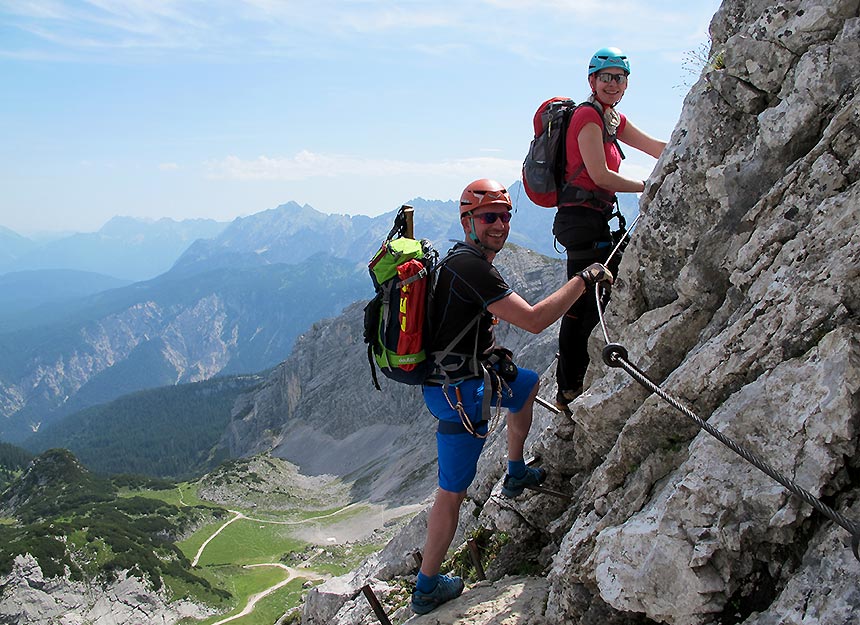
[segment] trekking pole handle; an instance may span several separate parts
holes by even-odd
[[[405,219],[405,229],[404,236],[407,238],[414,239],[414,208],[409,205],[402,205],[401,209],[403,212]]]

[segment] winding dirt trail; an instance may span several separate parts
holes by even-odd
[[[280,563],[265,563],[261,564],[246,565],[244,568],[252,568],[269,566],[282,568],[288,572],[288,577],[276,584],[264,590],[249,597],[248,601],[244,609],[239,613],[216,622],[211,625],[222,625],[229,622],[246,616],[252,612],[257,602],[286,585],[294,579],[298,577],[314,580],[324,579],[323,576],[307,571],[300,572],[292,568]]]
[[[229,512],[233,513],[235,516],[227,521],[210,536],[204,542],[199,549],[192,562],[192,567],[196,567],[204,550],[209,543],[229,525],[239,519],[248,517],[237,511],[229,510]]]
[[[216,622],[211,625],[221,625],[248,615],[253,611],[257,602],[286,585],[294,579],[298,577],[311,580],[319,580],[326,579],[326,576],[320,575],[306,568],[300,572],[281,563],[261,563],[244,566],[244,568],[264,567],[268,566],[282,568],[288,572],[288,577],[274,585],[249,597],[248,601],[244,609],[239,613]],[[359,505],[359,502],[355,502],[331,513],[297,521],[282,521],[268,520],[250,517],[236,510],[229,510],[234,516],[228,520],[207,538],[199,548],[192,562],[192,567],[197,567],[201,557],[207,545],[226,528],[237,520],[244,519],[255,522],[279,525],[301,525],[332,517]]]

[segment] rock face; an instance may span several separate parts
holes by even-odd
[[[710,25],[716,59],[687,97],[680,121],[642,199],[644,216],[623,259],[607,322],[609,336],[629,350],[629,361],[717,430],[765,459],[774,468],[849,519],[860,520],[860,184],[860,65],[860,5],[857,0],[725,1]],[[860,622],[860,564],[850,552],[850,534],[703,431],[696,424],[622,371],[602,365],[603,334],[594,332],[587,392],[573,403],[573,419],[539,414],[531,449],[551,472],[551,485],[575,494],[572,506],[531,493],[511,504],[496,498],[505,453],[502,440],[491,441],[470,494],[476,514],[464,513],[471,527],[491,527],[511,534],[511,555],[543,565],[549,585],[546,622],[572,624],[822,624]],[[362,622],[344,617],[337,624]]]
[[[412,625],[439,625],[449,623],[467,623],[471,625],[547,625],[552,622],[543,618],[547,597],[547,582],[541,578],[509,577],[493,583],[483,582],[475,586],[459,601],[446,604],[426,615],[414,617],[406,621]]]
[[[44,578],[37,562],[31,555],[17,556],[10,574],[0,578],[0,587],[4,588],[3,600],[0,604],[0,623],[11,625],[44,625],[97,623],[101,625],[149,625],[153,623],[175,623],[185,618],[202,619],[212,614],[200,606],[186,601],[167,602],[166,598],[150,590],[137,577],[122,577],[106,587],[93,587],[64,578]]]
[[[725,69],[708,71],[689,96],[670,145],[660,161],[645,203],[647,214],[620,268],[624,280],[608,320],[636,364],[725,435],[764,456],[775,468],[849,517],[860,518],[857,445],[860,422],[860,348],[858,330],[860,256],[858,158],[860,21],[856,2],[724,3],[711,24],[715,46],[723,51]],[[835,585],[824,583],[832,573],[816,553],[828,542],[837,561],[845,559],[848,531],[834,527],[820,515],[654,396],[649,396],[623,372],[593,367],[591,393],[577,404],[571,441],[548,435],[539,443],[553,456],[572,446],[580,459],[578,502],[551,568],[550,613],[576,623],[580,616],[571,589],[581,585],[613,610],[668,623],[742,622],[772,622],[784,617],[786,605],[797,606],[796,623],[859,608],[855,580],[860,564],[849,557],[843,562],[852,573]]]

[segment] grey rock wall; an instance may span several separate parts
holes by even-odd
[[[723,50],[725,69],[709,69],[690,93],[668,149],[659,162],[643,206],[647,212],[619,270],[623,278],[607,322],[639,368],[719,430],[762,456],[782,473],[850,517],[860,518],[857,445],[860,422],[860,349],[858,329],[860,255],[858,165],[860,22],[857,2],[786,2],[781,4],[725,2],[711,24],[716,48]],[[580,586],[631,624],[639,618],[674,624],[729,622],[857,622],[835,618],[860,609],[856,587],[860,567],[848,550],[848,535],[656,397],[650,397],[623,372],[592,367],[590,393],[575,405],[573,435],[569,441],[549,434],[540,443],[553,458],[572,446],[580,459],[578,500],[552,563],[549,614],[565,622],[582,623]],[[835,581],[820,552],[825,544],[846,575]],[[603,344],[593,336],[595,356]]]
[[[82,625],[86,624],[111,625],[150,625],[154,623],[174,623],[188,619],[201,620],[213,613],[203,607],[184,600],[169,602],[163,593],[153,591],[135,577],[124,577],[103,586],[89,585],[71,580],[67,577],[44,578],[36,559],[29,555],[16,557],[11,573],[0,578],[0,585],[4,590],[0,610],[0,622],[4,625]]]

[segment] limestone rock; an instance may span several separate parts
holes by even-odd
[[[151,591],[139,578],[121,575],[117,580],[105,586],[94,586],[64,578],[45,578],[35,558],[28,554],[16,557],[11,573],[0,578],[0,623],[11,625],[84,625],[92,622],[101,625],[149,625],[153,623],[175,623],[185,618],[202,619],[213,614],[203,607],[185,600],[169,602],[162,592]]]
[[[414,616],[406,621],[404,625],[439,625],[455,623],[459,625],[547,625],[552,622],[546,619],[544,613],[548,589],[546,580],[542,578],[524,577],[508,577],[494,583],[482,582],[466,589],[461,597],[443,605],[426,615]]]
[[[715,18],[712,31],[725,34],[725,71],[762,95],[755,105],[726,93],[727,79],[699,83],[688,98],[671,145],[658,164],[648,212],[619,269],[631,278],[618,286],[608,321],[638,367],[721,432],[764,457],[776,469],[820,498],[836,498],[840,510],[860,494],[849,476],[856,471],[860,397],[860,347],[858,327],[860,256],[857,170],[860,72],[852,59],[858,58],[857,21],[857,2],[791,2],[758,14],[727,1]],[[801,562],[806,545],[825,544],[824,533],[847,536],[767,476],[716,441],[656,396],[647,397],[621,372],[593,368],[591,392],[575,404],[573,444],[582,449],[584,480],[576,510],[557,523],[569,526],[552,565],[549,615],[576,623],[580,617],[577,583],[615,611],[666,623],[781,622],[801,577],[815,588],[831,574]],[[813,601],[808,614],[860,609],[855,593],[847,592],[834,604],[823,597]],[[835,555],[855,577],[860,567],[841,545]],[[791,53],[775,50],[776,34],[807,33],[792,37]],[[722,103],[712,99],[711,88],[722,96]]]

